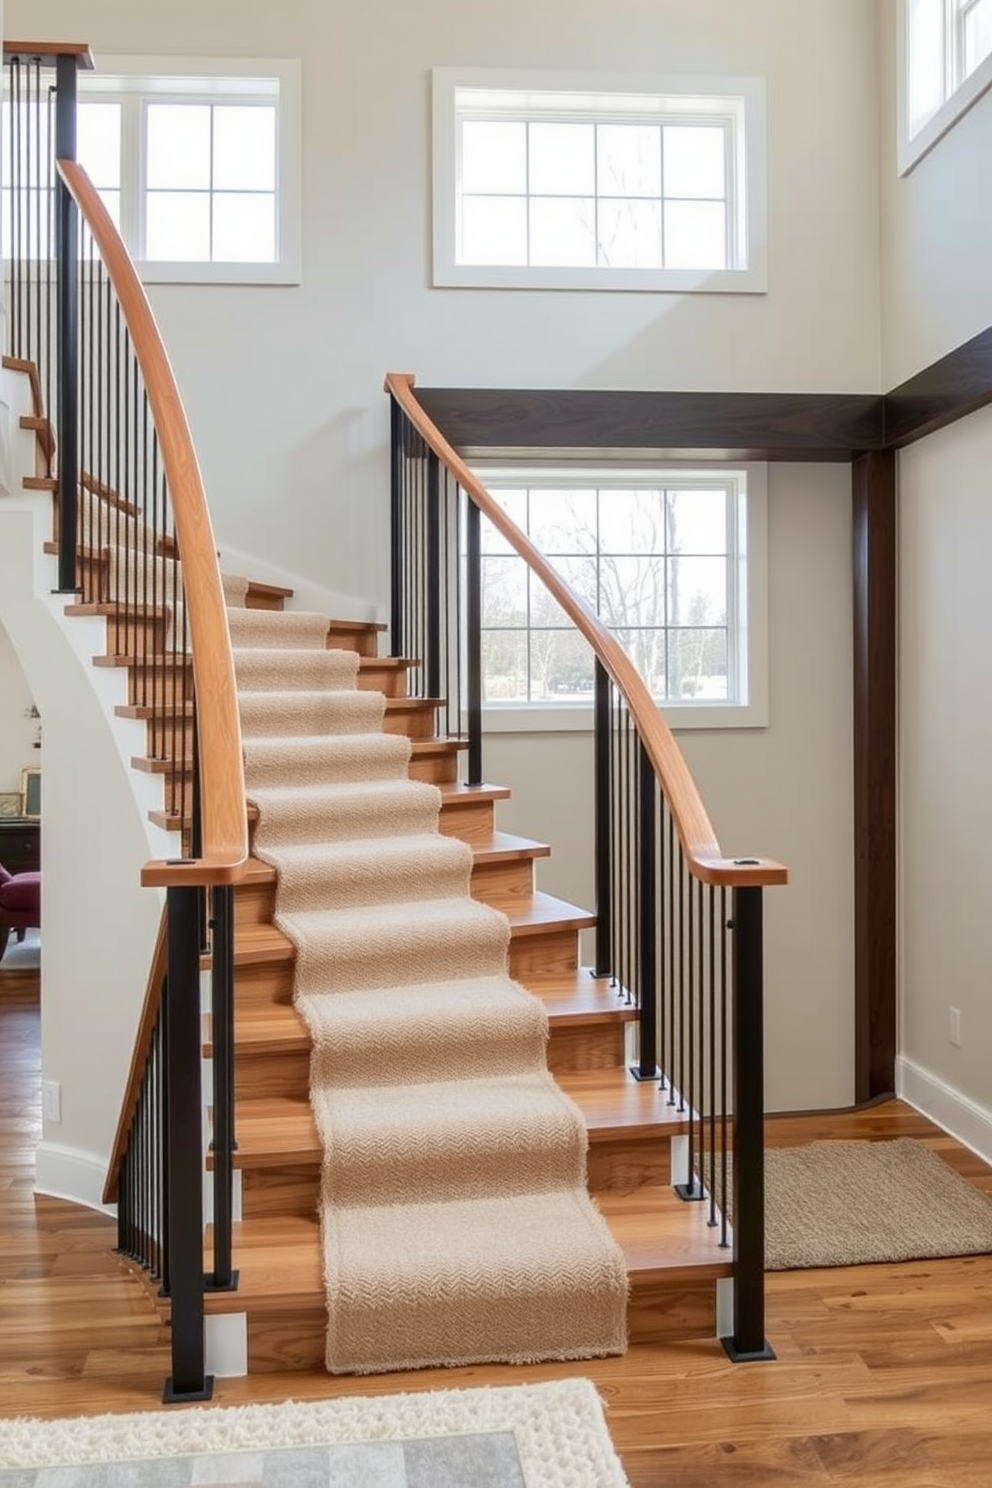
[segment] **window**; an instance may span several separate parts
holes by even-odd
[[[992,84],[992,0],[899,0],[899,170],[904,175]]]
[[[766,645],[764,611],[765,485],[761,466],[738,469],[699,468],[659,471],[485,471],[484,482],[512,519],[532,539],[574,591],[592,607],[616,635],[671,723],[691,727],[766,723],[763,649]],[[578,727],[590,725],[594,664],[589,648],[543,586],[490,523],[482,523],[482,672],[488,728],[505,715],[508,725]]]
[[[287,62],[109,58],[100,73],[80,73],[77,119],[77,158],[90,175],[146,281],[298,283],[300,172],[299,63]],[[30,245],[33,256],[49,253],[49,224],[34,202],[18,202],[21,223],[34,223]],[[5,227],[10,219],[9,191],[4,193]],[[47,135],[41,142],[43,157],[49,149]],[[48,118],[33,126],[47,132]]]
[[[653,78],[636,87],[634,81],[434,69],[434,285],[595,289],[758,290],[765,289],[764,81],[754,78]]]

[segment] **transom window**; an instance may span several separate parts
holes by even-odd
[[[900,0],[899,18],[901,54],[900,81],[900,168],[905,171],[922,156],[992,83],[992,0]]]
[[[498,86],[495,75],[434,70],[435,230],[435,283],[580,288],[762,288],[763,282],[763,88],[759,79],[665,79],[666,91],[619,91],[574,80],[570,88],[537,83]],[[701,91],[704,84],[726,85],[727,92]]]
[[[723,469],[717,474],[689,470],[627,476],[528,474],[524,480],[487,470],[485,483],[517,526],[527,533],[571,587],[612,629],[660,705],[677,709],[746,708],[751,699],[748,545],[748,471]],[[594,662],[587,645],[541,583],[490,523],[482,522],[482,666],[484,703],[493,710],[534,706],[563,709],[592,703]]]
[[[256,77],[243,75],[244,63],[182,61],[184,73],[170,71],[169,59],[110,59],[107,72],[80,75],[77,120],[77,158],[93,181],[146,280],[294,282],[299,278],[299,64],[286,62],[262,64]],[[30,256],[49,256],[51,225],[39,201],[26,201],[27,194],[14,208],[30,227]],[[30,126],[41,133],[31,146],[47,161],[49,117],[43,116]],[[4,191],[5,226],[10,222],[10,191]],[[5,131],[12,121],[6,103]]]

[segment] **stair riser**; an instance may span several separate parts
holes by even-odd
[[[241,1055],[235,1063],[235,1092],[238,1100],[278,1097],[304,1098],[309,1090],[309,1047],[288,1047],[276,1053]],[[581,1041],[576,1040],[574,1031],[552,1022],[548,1046],[548,1065],[552,1072],[569,1073],[585,1070],[622,1068],[624,1054],[622,1029],[609,1023],[583,1029]],[[240,988],[237,994],[238,1003],[243,1003]]]
[[[697,1281],[645,1284],[634,1278],[628,1302],[628,1330],[631,1344],[663,1342],[673,1339],[714,1338],[716,1326],[716,1280],[706,1277]],[[320,1369],[324,1366],[326,1319],[323,1309],[318,1306],[248,1314],[248,1373]]]
[[[242,1214],[245,1220],[261,1217],[277,1217],[286,1215],[312,1217],[316,1213],[318,1192],[318,1170],[315,1166],[296,1169],[263,1169],[241,1172]]]
[[[389,698],[402,698],[407,696],[409,671],[405,668],[376,666],[374,659],[369,658],[369,665],[362,665],[358,673],[357,684],[359,690],[377,691]]]
[[[472,869],[471,890],[473,897],[482,902],[494,902],[511,894],[527,897],[533,892],[532,859],[522,859],[507,863],[476,863]],[[275,907],[275,882],[269,881],[238,886],[235,892],[235,926],[271,922]]]
[[[378,643],[379,631],[375,629],[351,629],[339,628],[332,620],[328,632],[326,643],[326,648],[356,651],[363,656],[376,656],[378,652]]]
[[[457,781],[459,773],[459,758],[457,749],[415,755],[411,758],[408,768],[409,778],[439,784]]]
[[[162,755],[188,756],[192,753],[193,743],[193,730],[192,719],[186,718],[177,719],[173,724],[166,716],[151,720],[146,720],[146,753],[152,758]]]
[[[421,703],[416,700],[403,701],[401,707],[387,708],[383,721],[383,732],[395,735],[404,735],[412,739],[423,740],[435,737],[437,712],[436,704]]]
[[[131,665],[128,669],[128,702],[134,705],[149,705],[166,706],[191,701],[193,689],[192,668],[166,667],[143,668]]]
[[[541,933],[511,940],[509,959],[509,973],[512,978],[519,979],[542,972],[561,973],[573,971],[578,967],[578,933],[574,930],[557,930],[552,927]]]
[[[444,835],[458,838],[472,845],[486,841],[493,835],[495,817],[493,801],[482,801],[465,804],[458,800],[442,807],[438,825],[439,831]]]
[[[106,622],[107,653],[132,658],[136,661],[146,658],[160,657],[163,652],[169,622],[163,617],[150,617],[143,619],[137,617],[117,618],[108,615]]]

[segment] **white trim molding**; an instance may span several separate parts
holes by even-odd
[[[896,1059],[896,1094],[973,1151],[987,1163],[992,1164],[992,1111],[949,1085],[938,1076],[918,1065],[903,1054]]]

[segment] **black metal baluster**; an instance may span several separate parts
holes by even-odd
[[[78,215],[75,202],[60,176],[55,183],[57,222],[59,411],[58,448],[59,562],[58,584],[60,593],[73,593],[76,587],[78,442],[78,284],[76,267],[78,260]],[[55,153],[59,160],[76,160],[76,58],[60,54],[56,66],[56,130]]]
[[[654,1080],[657,1075],[656,1053],[657,1041],[656,975],[657,951],[655,920],[656,888],[656,788],[653,767],[643,742],[637,739],[636,746],[639,771],[638,790],[638,860],[636,878],[636,909],[639,943],[639,1061],[631,1072],[637,1080]]]
[[[402,433],[404,414],[395,398],[391,396],[390,405],[390,503],[391,525],[390,576],[390,654],[394,657],[402,656],[404,643],[403,602],[404,519]]]
[[[610,706],[612,681],[597,657],[594,664],[595,730],[594,746],[595,874],[596,889],[595,976],[601,978],[611,975],[612,907],[613,887],[611,873],[612,827],[610,788]]]
[[[481,785],[483,777],[482,698],[482,593],[481,515],[473,500],[466,493],[465,500],[466,547],[466,661],[468,752],[468,784]]]
[[[214,887],[212,930],[213,963],[211,985],[213,1140],[214,1163],[213,1180],[214,1227],[213,1271],[209,1285],[211,1290],[236,1290],[238,1275],[232,1269],[233,1154],[235,1149],[233,1071],[233,888],[225,885]]]

